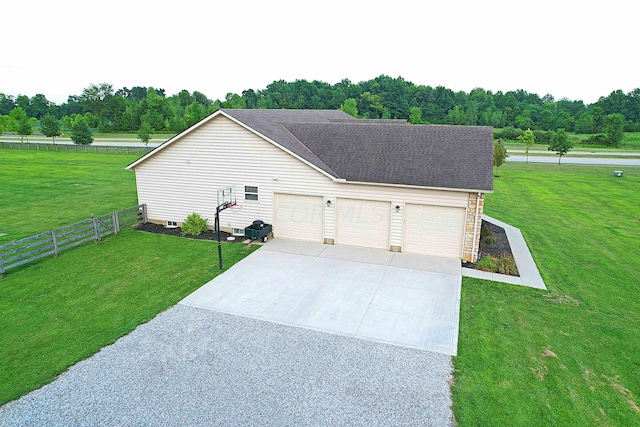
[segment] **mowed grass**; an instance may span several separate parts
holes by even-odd
[[[0,239],[0,244],[31,235],[68,225],[90,218],[91,212],[97,216],[138,204],[137,200],[134,171],[124,169],[130,163],[139,157],[135,155],[95,153],[48,152],[28,150],[0,149],[0,233],[5,233]]]
[[[492,425],[526,426],[539,425],[584,426],[623,426],[640,425],[640,281],[640,206],[638,200],[640,185],[640,168],[624,167],[624,178],[612,177],[613,167],[572,166],[511,164],[507,163],[500,168],[500,177],[495,179],[495,193],[486,197],[485,213],[520,228],[530,248],[548,288],[544,291],[468,278],[463,279],[458,356],[454,358],[455,383],[452,388],[456,420],[461,426]]]
[[[50,258],[9,271],[0,281],[0,397],[0,404],[14,399],[53,380],[70,366],[90,356],[174,304],[219,274],[216,243],[128,230],[116,236],[111,236],[96,244],[90,243],[61,254],[57,259]],[[241,244],[226,244],[222,245],[225,269],[238,261],[257,247],[246,248]]]
[[[88,243],[63,253],[57,258],[47,258],[10,270],[0,281],[0,404],[14,399],[51,381],[70,366],[91,355],[174,304],[218,274],[217,247],[215,243],[125,230],[96,244]],[[97,215],[136,204],[134,173],[123,168],[136,158],[124,155],[0,150],[0,225],[8,240],[52,229],[88,218],[92,211]],[[224,268],[229,267],[255,249],[238,244],[223,243]]]

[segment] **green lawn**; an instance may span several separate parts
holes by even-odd
[[[640,132],[625,132],[620,147],[615,148],[602,145],[588,144],[584,144],[581,142],[593,135],[585,134],[576,134],[572,132],[568,132],[569,137],[574,140],[574,147],[567,155],[581,151],[599,151],[616,152],[618,151],[623,153],[631,151],[640,151]],[[506,149],[525,149],[525,145],[517,140],[506,140],[504,141]],[[530,147],[530,151],[547,151],[548,144],[535,144]]]
[[[88,243],[63,253],[57,258],[48,258],[8,271],[0,282],[0,404],[16,398],[51,381],[70,366],[92,354],[174,304],[218,274],[217,244],[127,230],[116,236],[111,236],[96,244]],[[0,238],[0,243],[87,219],[91,213],[102,214],[137,204],[134,173],[123,168],[137,157],[119,154],[47,152],[0,149],[0,231],[9,234]],[[243,245],[223,243],[223,265],[227,268],[256,248],[245,249]]]
[[[121,234],[109,237],[97,244],[90,243],[61,254],[57,259],[49,258],[9,271],[0,281],[0,385],[0,405],[16,398],[51,381],[70,366],[90,356],[174,304],[218,274],[217,243],[187,239],[128,230]],[[258,246],[247,249],[243,245],[223,243],[223,260],[226,268],[237,262]]]
[[[495,179],[495,193],[487,196],[486,213],[521,228],[549,289],[544,291],[468,278],[463,279],[460,328],[459,355],[455,357],[454,410],[459,425],[577,425],[640,426],[640,342],[637,331],[640,325],[640,213],[638,202],[640,168],[624,167],[624,178],[611,177],[612,167],[562,166],[507,163],[500,168],[501,177]],[[128,231],[95,244],[89,244],[10,271],[0,282],[0,405],[48,382],[77,361],[86,358],[176,302],[217,274],[216,244]],[[136,204],[133,173],[123,168],[136,157],[122,155],[0,150],[0,232],[9,232],[4,241],[83,220],[92,212],[100,214]],[[240,244],[224,244],[226,267],[249,253]]]
[[[467,278],[463,280],[460,324],[459,355],[454,358],[455,380],[453,391],[455,415],[460,426],[493,425],[525,426],[540,425],[584,426],[599,425],[621,426],[640,425],[640,341],[637,336],[640,325],[640,212],[638,201],[640,182],[640,168],[624,167],[625,177],[611,177],[612,167],[602,167],[512,164],[507,163],[500,168],[500,178],[495,178],[495,193],[487,196],[485,213],[518,227],[522,230],[548,288],[543,291]]]
[[[47,152],[28,150],[0,149],[0,233],[7,234],[0,237],[0,244],[88,219],[92,212],[97,216],[138,204],[137,199],[134,172],[124,168],[139,156],[122,154]]]

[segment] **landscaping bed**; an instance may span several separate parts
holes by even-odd
[[[475,263],[463,262],[463,267],[493,272],[515,276],[519,276],[512,253],[510,245],[504,229],[483,219],[482,223],[478,256],[479,261]]]
[[[182,231],[180,227],[174,228],[168,228],[160,224],[148,223],[137,225],[136,230],[152,233],[169,235],[181,237],[187,237],[191,239],[218,241],[217,232],[212,230],[208,230],[196,236],[191,235],[189,236],[183,236]],[[246,239],[244,236],[234,236],[228,232],[220,231],[220,240],[229,243],[243,243]],[[229,240],[228,238],[232,237],[235,239]]]

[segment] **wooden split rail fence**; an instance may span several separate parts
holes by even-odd
[[[147,222],[146,205],[142,204],[111,213],[100,217],[96,217],[71,225],[47,232],[20,239],[0,246],[0,277],[8,270],[47,256],[56,256],[61,252],[91,241],[96,242],[109,235],[116,234],[123,228]]]
[[[0,148],[21,149],[27,150],[50,151],[88,152],[94,153],[110,153],[133,154],[146,154],[155,148],[153,147],[119,146],[113,145],[94,145],[58,144],[31,142],[26,143],[16,142],[0,141]]]

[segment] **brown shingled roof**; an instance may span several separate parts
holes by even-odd
[[[349,181],[488,191],[493,189],[492,169],[493,155],[493,132],[492,127],[429,125],[412,125],[393,120],[357,120],[341,111],[327,110],[225,110],[223,112],[272,140],[332,176]]]

